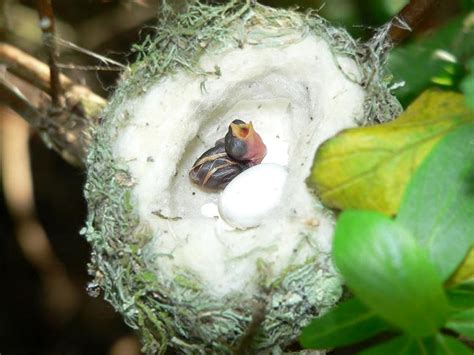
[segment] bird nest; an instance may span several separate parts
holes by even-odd
[[[401,110],[398,102],[390,95],[382,66],[386,47],[382,40],[365,45],[356,41],[343,29],[334,27],[313,12],[302,13],[269,8],[253,2],[232,1],[225,5],[208,5],[195,1],[181,14],[176,14],[164,4],[164,17],[153,34],[134,48],[139,59],[124,76],[95,132],[87,163],[88,175],[85,192],[89,207],[89,216],[83,232],[93,248],[90,270],[95,280],[89,285],[92,294],[102,290],[105,298],[123,315],[125,322],[141,333],[144,353],[164,353],[169,346],[183,353],[229,353],[239,348],[263,352],[284,348],[296,339],[302,326],[337,302],[342,292],[341,281],[330,261],[330,241],[334,219],[331,212],[322,207],[304,184],[316,149],[323,141],[343,128],[392,119]],[[290,182],[280,210],[263,221],[261,227],[242,231],[218,229],[219,218],[203,218],[200,207],[218,196],[193,186],[187,173],[198,156],[224,134],[229,123],[243,115],[250,115],[268,147],[272,162],[287,166]],[[227,255],[218,262],[209,262],[216,254]]]

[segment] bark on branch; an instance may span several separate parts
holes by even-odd
[[[33,126],[39,126],[41,123],[41,114],[19,90],[18,88],[13,85],[3,78],[0,78],[0,99],[3,103],[7,104],[9,108],[13,110],[23,117],[28,117],[28,122]]]
[[[59,108],[53,105],[51,98],[53,91],[51,87],[50,72],[49,66],[15,47],[4,43],[0,43],[0,63],[4,65],[9,73],[0,79],[0,99],[19,114],[35,128],[39,131],[46,143],[60,153],[62,157],[70,163],[77,166],[83,166],[90,141],[90,128],[97,124],[100,113],[106,104],[106,100],[94,93],[85,86],[74,84],[72,80],[64,75],[58,75],[62,90],[60,99],[64,104]],[[8,79],[12,74],[25,81],[21,85],[29,85],[44,92],[39,103],[35,104]]]
[[[43,33],[43,41],[47,49],[50,72],[50,79],[52,106],[59,109],[62,105],[61,100],[61,86],[59,77],[60,73],[59,69],[57,65],[58,59],[58,52],[55,40],[55,19],[53,10],[51,0],[38,0],[38,11],[40,19],[40,27]]]
[[[420,23],[439,1],[440,0],[411,0],[399,13],[397,16],[398,20],[393,20],[389,31],[389,35],[391,39],[394,43],[398,43],[402,41],[410,34],[413,29],[417,27]],[[408,29],[404,26],[399,26],[400,22],[408,25]]]

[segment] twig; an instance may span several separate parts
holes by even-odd
[[[106,100],[94,93],[87,87],[74,84],[71,79],[64,75],[59,76],[64,89],[63,96],[63,107],[59,110],[50,111],[51,104],[50,95],[45,95],[51,91],[49,69],[47,65],[24,52],[9,45],[0,43],[0,63],[3,63],[8,71],[25,80],[21,85],[35,90],[24,90],[24,92],[32,91],[43,93],[38,104],[18,90],[8,79],[14,75],[0,77],[0,101],[4,102],[31,124],[32,127],[38,130],[48,146],[58,151],[65,160],[76,166],[83,166],[90,141],[89,133],[91,128],[97,124],[100,112],[106,106]]]
[[[0,63],[5,64],[9,72],[24,80],[30,84],[42,90],[51,95],[50,76],[49,67],[44,63],[15,47],[5,43],[0,43]],[[86,115],[94,118],[98,113],[106,104],[106,100],[93,92],[86,86],[76,84],[69,78],[65,75],[61,74],[59,76],[60,81],[66,101],[80,103],[84,107]]]
[[[250,322],[245,333],[242,337],[238,346],[233,352],[234,355],[249,355],[255,353],[252,349],[252,343],[259,330],[261,325],[265,319],[266,313],[266,309],[268,305],[269,299],[268,291],[266,291],[267,294],[264,299],[256,300],[253,307],[252,317]]]
[[[41,114],[30,102],[21,92],[19,89],[4,79],[5,78],[0,77],[0,101],[16,112],[24,118],[28,122],[33,126],[39,127],[41,123]]]
[[[67,69],[79,71],[123,71],[123,69],[118,67],[103,66],[91,65],[78,65],[71,63],[58,63],[58,67],[62,69]]]
[[[5,64],[10,72],[51,95],[50,76],[50,68],[46,64],[11,45],[0,42],[0,63]],[[71,80],[64,75],[61,74],[59,77],[62,88],[66,91],[70,89],[74,84]]]
[[[60,70],[57,65],[58,59],[58,52],[55,40],[55,20],[51,0],[38,0],[37,4],[40,20],[40,27],[43,33],[43,40],[48,52],[48,59],[50,70],[50,79],[51,95],[53,108],[58,108],[62,107],[60,98],[61,96],[61,87],[59,75],[60,74]]]
[[[389,30],[389,36],[394,43],[398,43],[405,39],[410,33],[412,29],[416,28],[428,13],[439,0],[411,0],[399,13],[393,21]],[[409,26],[400,26],[399,23],[403,23]]]
[[[80,106],[75,107],[71,106],[64,109],[52,116],[50,112],[46,112],[40,108],[33,105],[28,98],[24,96],[20,90],[4,78],[0,77],[0,100],[24,119],[35,129],[39,132],[41,136],[47,145],[57,151],[66,161],[75,166],[83,167],[90,140],[89,131],[92,123],[84,116]],[[41,107],[50,107],[51,103],[48,95],[43,95],[42,100]],[[22,83],[25,87],[30,84]]]

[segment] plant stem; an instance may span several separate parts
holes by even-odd
[[[62,105],[60,100],[61,94],[61,85],[59,77],[60,71],[57,65],[58,59],[58,52],[55,40],[55,20],[51,0],[38,0],[37,4],[40,21],[40,27],[43,33],[43,41],[48,51],[48,62],[50,69],[50,83],[52,104],[53,108],[61,108]]]
[[[6,68],[4,76],[0,78],[0,102],[3,102],[15,111],[41,133],[48,145],[58,151],[65,160],[76,166],[83,166],[90,139],[89,132],[90,128],[97,124],[99,114],[106,104],[106,100],[91,91],[88,87],[76,84],[67,76],[60,74],[58,78],[63,88],[63,99],[62,106],[57,110],[50,110],[52,95],[45,95],[52,92],[49,68],[46,64],[15,47],[4,43],[0,43],[0,64],[4,64]],[[39,95],[36,100],[31,96],[33,92]]]
[[[389,31],[389,35],[391,39],[394,43],[398,43],[402,41],[410,34],[413,29],[417,27],[420,23],[439,0],[411,0],[399,13],[396,17],[403,23],[406,23],[410,29],[398,25],[398,21],[394,19],[392,23],[391,27]]]

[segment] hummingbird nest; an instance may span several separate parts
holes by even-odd
[[[330,251],[334,217],[305,185],[316,149],[324,141],[343,129],[390,119],[400,111],[400,106],[387,89],[386,75],[382,69],[385,39],[369,44],[357,42],[343,29],[332,26],[314,12],[303,13],[266,7],[254,2],[231,1],[224,5],[208,5],[195,1],[181,14],[176,14],[164,3],[164,15],[155,32],[134,48],[139,59],[123,77],[95,133],[88,159],[88,176],[85,192],[89,207],[89,216],[83,232],[93,248],[90,270],[95,279],[90,286],[91,292],[103,291],[104,296],[123,316],[127,324],[141,334],[144,353],[163,353],[169,348],[184,354],[248,352],[267,353],[282,351],[297,338],[303,326],[336,303],[342,294],[342,281],[331,264]],[[221,219],[217,210],[219,192],[206,191],[191,183],[187,173],[197,157],[225,133],[232,119],[251,120],[266,144],[268,162],[282,166],[289,172],[279,206],[255,228],[233,229]]]

